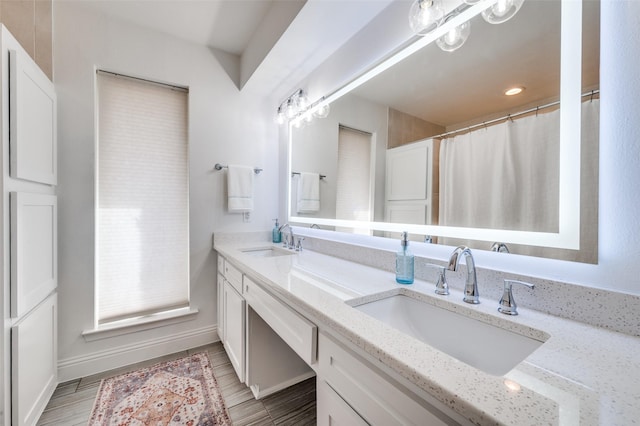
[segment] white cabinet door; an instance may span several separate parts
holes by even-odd
[[[387,150],[386,161],[386,201],[403,200],[421,200],[428,198],[429,176],[431,172],[428,166],[428,158],[430,146],[426,141],[422,141]]]
[[[229,283],[225,281],[224,286],[224,339],[223,341],[225,349],[236,372],[241,383],[245,381],[245,352],[246,348],[245,329],[245,315],[246,303],[244,299]]]
[[[317,426],[364,426],[369,425],[323,380],[318,379],[316,387],[317,421]]]
[[[56,103],[56,97],[53,84],[23,50],[9,50],[10,72],[10,172],[12,177],[53,185],[57,184]]]
[[[52,292],[57,287],[57,201],[55,195],[10,192],[11,212],[11,315],[15,318],[20,317],[28,312]]]
[[[53,294],[22,319],[11,329],[12,359],[12,425],[34,425],[43,411],[57,384],[57,295]]]

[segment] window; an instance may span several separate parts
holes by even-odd
[[[188,157],[188,90],[99,71],[97,75],[98,115],[96,243],[96,327],[111,322],[187,307],[189,303]]]

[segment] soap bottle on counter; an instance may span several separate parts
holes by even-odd
[[[401,248],[396,255],[396,281],[401,284],[412,284],[414,280],[414,255],[409,250],[408,232],[402,232]]]
[[[278,218],[274,219],[275,223],[275,225],[272,231],[272,242],[275,243],[281,243],[281,232],[279,227]]]

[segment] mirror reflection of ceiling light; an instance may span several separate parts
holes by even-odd
[[[442,6],[441,0],[415,0],[412,4],[409,13],[409,23],[412,30],[416,35],[425,35],[434,30],[440,25],[444,16],[444,10]]]
[[[512,96],[517,95],[523,92],[525,88],[521,86],[517,86],[519,87],[513,87],[506,90],[505,90],[504,94],[507,96]]]
[[[514,16],[518,12],[524,1],[525,0],[498,0],[495,4],[483,11],[482,15],[485,21],[492,24],[498,24],[506,22]]]
[[[462,24],[452,28],[444,35],[436,40],[437,45],[444,51],[451,52],[456,50],[462,46],[466,41],[470,34],[470,23],[471,22],[467,21]]]
[[[414,0],[409,11],[409,23],[412,30],[416,35],[423,36],[435,30],[441,25],[453,18],[459,15],[465,10],[475,4],[482,0],[463,0],[463,4],[445,15],[441,0]],[[499,24],[507,21],[513,17],[519,10],[525,0],[498,0],[481,13],[485,21],[492,24]],[[468,21],[450,30],[436,41],[439,47],[445,51],[453,51],[462,46],[468,37],[470,32],[470,24]]]

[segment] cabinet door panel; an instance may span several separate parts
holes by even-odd
[[[428,198],[427,190],[429,182],[428,178],[430,171],[427,164],[428,148],[426,143],[421,142],[390,149],[387,152],[386,185],[386,200],[415,200]]]
[[[12,425],[31,425],[35,424],[45,407],[57,384],[57,299],[55,293],[22,319],[11,329],[12,357]]]
[[[25,52],[10,50],[10,154],[10,172],[12,177],[53,185],[57,183],[56,100],[53,84]]]
[[[224,322],[225,331],[224,332],[224,346],[241,383],[245,381],[245,351],[246,347],[245,332],[245,317],[246,302],[227,281],[224,286],[224,313],[225,317]]]
[[[224,285],[225,281],[222,275],[218,273],[217,278],[217,323],[217,332],[220,339],[224,344],[225,338],[225,326],[224,303]]]
[[[50,195],[12,192],[10,198],[11,210],[11,315],[15,318],[25,314],[39,303],[57,287],[57,205],[56,196]]]
[[[323,380],[318,380],[316,396],[317,402],[317,426],[364,426],[369,425]]]

